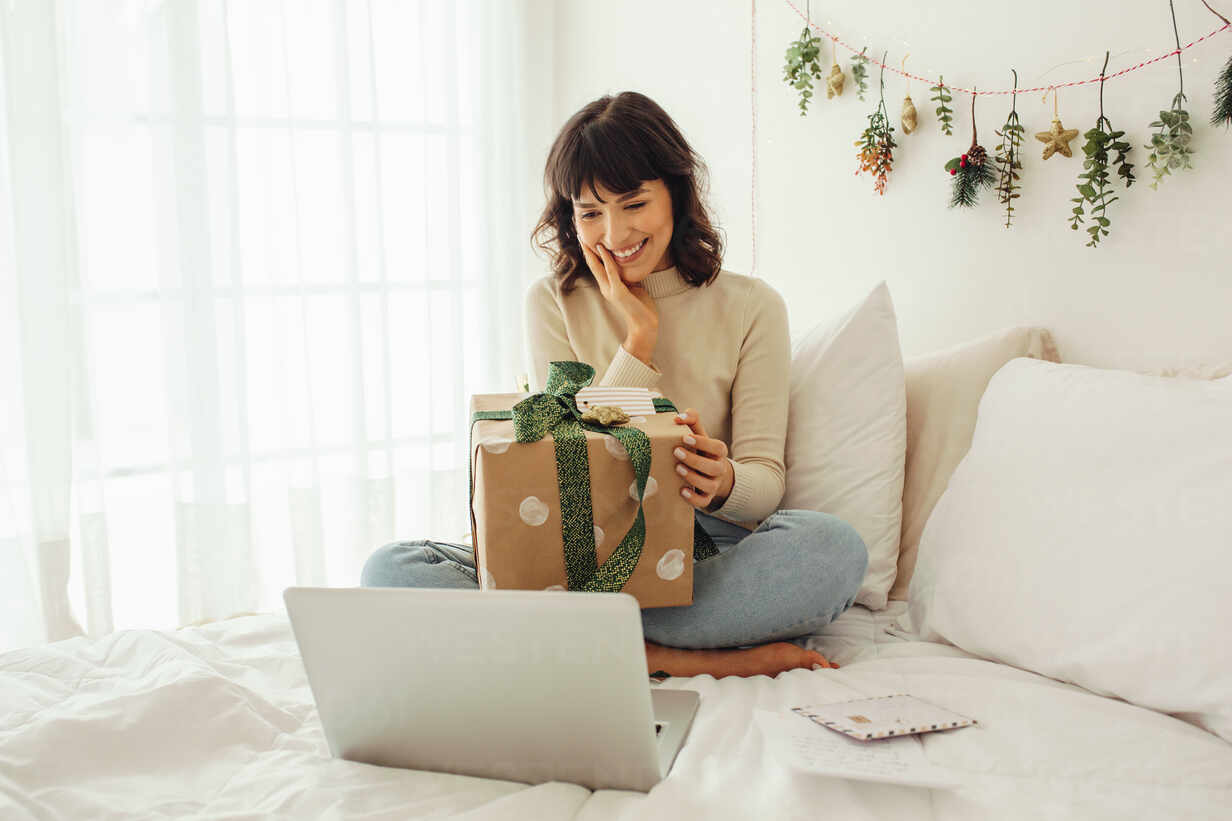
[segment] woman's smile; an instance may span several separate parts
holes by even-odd
[[[645,238],[640,244],[635,252],[627,256],[622,256],[614,251],[613,254],[617,261],[623,265],[629,264],[635,261],[641,257],[645,249],[648,245],[649,238]]]

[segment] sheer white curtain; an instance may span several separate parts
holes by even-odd
[[[0,168],[0,650],[135,627],[165,629],[248,612],[279,610],[286,585],[354,586],[366,555],[388,540],[427,537],[459,542],[467,531],[466,404],[470,392],[512,391],[523,368],[520,313],[532,221],[521,105],[528,33],[522,5],[496,0],[189,0],[0,2],[1,157]]]

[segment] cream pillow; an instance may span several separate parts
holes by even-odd
[[[1060,361],[1050,333],[1045,328],[1021,326],[1005,329],[989,336],[940,351],[907,360],[905,364],[906,400],[906,459],[901,538],[897,562],[897,577],[889,593],[889,599],[904,601],[916,562],[920,538],[926,522],[954,470],[968,450],[975,425],[979,402],[990,379],[1004,364],[1017,357],[1028,357],[1056,362]]]
[[[1009,362],[993,377],[981,401],[973,442],[925,526],[908,606],[912,630],[926,641],[944,640],[972,653],[1185,719],[1232,742],[1232,645],[1226,633],[1232,622],[1232,423],[1232,377],[1213,381],[1182,380],[1020,358]]]
[[[795,346],[791,367],[789,415],[785,449],[786,484],[780,508],[814,510],[829,513],[847,522],[860,534],[869,552],[868,568],[855,602],[875,610],[884,608],[896,571],[901,525],[904,458],[906,438],[906,397],[896,315],[887,285],[883,280],[858,304],[839,317],[822,322]]]

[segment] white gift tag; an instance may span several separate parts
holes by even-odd
[[[577,390],[576,399],[578,408],[584,411],[597,406],[605,406],[618,407],[631,417],[636,416],[654,415],[653,393],[647,388],[625,387],[603,387],[589,386]]]

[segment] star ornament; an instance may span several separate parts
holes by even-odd
[[[1053,119],[1051,129],[1045,132],[1039,132],[1035,134],[1036,139],[1046,144],[1043,151],[1042,159],[1046,160],[1054,154],[1058,152],[1066,157],[1072,157],[1072,152],[1068,144],[1079,134],[1078,129],[1064,129],[1060,119]]]

